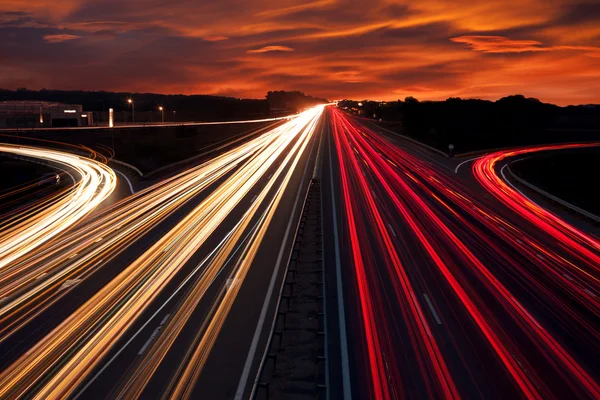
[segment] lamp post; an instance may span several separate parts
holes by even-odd
[[[164,108],[161,106],[159,106],[159,110],[161,113],[161,118],[163,125],[164,123]]]
[[[132,106],[132,123],[135,124],[135,104],[133,100],[132,99],[128,99],[128,103]]]

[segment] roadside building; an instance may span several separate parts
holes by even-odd
[[[58,127],[89,126],[93,124],[93,113],[84,112],[81,105],[39,101],[2,101],[0,104],[0,128],[25,128],[48,127]]]

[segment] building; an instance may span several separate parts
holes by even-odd
[[[4,101],[0,103],[0,128],[25,128],[48,127],[58,127],[89,126],[93,124],[93,114],[82,111],[82,105],[66,104],[53,102],[37,101]]]

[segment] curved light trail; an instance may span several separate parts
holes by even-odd
[[[33,159],[46,161],[73,171],[78,177],[68,192],[58,194],[48,201],[42,209],[27,210],[12,217],[0,226],[0,271],[4,272],[8,269],[13,268],[12,263],[34,250],[74,225],[93,210],[112,193],[116,186],[116,177],[114,172],[107,166],[96,161],[75,155],[58,151],[25,146],[2,144],[0,148],[0,152]]]
[[[544,208],[534,203],[529,199],[508,185],[497,172],[496,166],[503,160],[522,155],[545,151],[562,150],[600,146],[600,143],[588,143],[584,144],[575,144],[540,146],[514,150],[499,151],[480,158],[473,165],[473,173],[480,183],[492,194],[519,215],[557,238],[564,248],[570,250],[572,254],[580,257],[585,261],[591,261],[596,267],[596,272],[600,272],[600,257],[597,253],[600,249],[600,241],[573,226]]]

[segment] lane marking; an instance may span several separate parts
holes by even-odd
[[[457,174],[460,167],[465,164],[472,161],[479,159],[482,156],[477,156],[479,157],[474,157],[461,162],[455,168],[454,173],[456,173]]]
[[[167,314],[160,323],[160,324],[153,332],[149,338],[145,343],[138,353],[138,355],[143,355],[143,354],[147,348],[152,342],[158,334],[164,324],[167,320],[170,315],[171,314]]]
[[[430,300],[427,294],[423,293],[423,296],[431,311],[437,324],[440,325],[442,325],[442,323]]]
[[[81,279],[74,279],[69,279],[64,282],[58,290],[60,291],[71,287],[79,283],[82,280]]]
[[[411,291],[410,290],[410,295],[415,305],[420,319],[429,337],[433,338],[433,336],[430,330],[429,325],[426,320],[424,316],[417,300],[413,292]]]
[[[143,355],[143,354],[147,348],[157,335],[159,331],[161,328],[161,326],[158,326],[153,332],[149,338],[145,343],[138,353],[138,355]]]
[[[397,236],[392,226],[389,223],[387,224],[390,231],[394,237],[398,237]]]
[[[573,278],[568,275],[569,274],[563,273],[563,276],[570,281],[573,281]]]
[[[116,173],[120,174],[126,181],[129,187],[131,194],[135,194],[135,190],[134,190],[131,182],[127,176],[119,170],[113,169]]]

